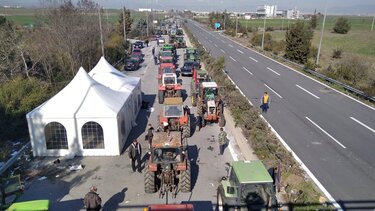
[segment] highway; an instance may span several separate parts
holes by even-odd
[[[358,206],[360,210],[375,206],[375,109],[337,91],[332,89],[317,81],[240,45],[218,32],[210,31],[205,26],[190,20],[185,24],[189,29],[210,54],[214,57],[225,56],[225,70],[230,77],[255,106],[259,107],[262,94],[266,90],[270,95],[270,109],[263,116],[272,126],[324,188],[323,192],[338,202],[344,210]]]

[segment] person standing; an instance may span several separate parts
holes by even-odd
[[[153,47],[152,50],[152,55],[155,56],[155,47]]]
[[[270,98],[267,92],[264,92],[264,95],[262,96],[261,105],[262,111],[263,113],[267,113],[267,111],[269,107],[270,102]]]
[[[93,185],[90,189],[90,191],[85,195],[84,200],[84,205],[87,211],[99,211],[101,208],[101,198],[100,198],[98,193],[97,192],[97,188],[94,186]]]
[[[147,131],[146,139],[149,143],[149,154],[151,154],[151,149],[152,141],[154,134],[153,136],[154,129],[152,125],[152,124],[147,125],[149,126],[148,130]]]
[[[227,144],[227,134],[223,129],[221,126],[220,131],[220,132],[218,136],[219,143],[219,147],[220,151],[219,155],[223,155],[225,149]]]
[[[146,47],[148,47],[149,41],[147,38],[145,41]]]
[[[142,151],[141,146],[135,138],[130,146],[129,155],[130,160],[131,158],[132,164],[132,169],[134,173],[138,168],[138,172],[141,173],[141,161]],[[135,164],[137,161],[137,167]]]

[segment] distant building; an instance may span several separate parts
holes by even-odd
[[[150,8],[139,8],[138,11],[141,12],[152,12],[152,9]]]
[[[299,19],[300,17],[300,11],[295,8],[294,9],[288,10],[287,11],[286,18],[289,19]]]
[[[258,17],[268,17],[266,18],[272,17],[276,17],[277,5],[264,5],[262,6],[258,6],[256,12]]]

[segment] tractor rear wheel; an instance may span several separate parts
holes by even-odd
[[[187,163],[187,167],[186,170],[181,172],[179,184],[181,192],[186,193],[191,191],[191,173],[190,162],[188,159]]]
[[[203,109],[203,105],[202,101],[198,101],[197,108],[197,115],[202,115]]]
[[[225,201],[223,188],[221,187],[219,187],[217,191],[217,197],[216,210],[219,211],[229,211],[228,206]]]
[[[164,92],[162,91],[158,91],[158,98],[159,104],[163,104],[164,102]]]
[[[189,138],[190,136],[190,124],[183,126],[182,129],[182,138]]]
[[[182,93],[181,90],[176,90],[176,97],[182,97]]]
[[[226,123],[226,121],[223,113],[220,113],[219,116],[219,125],[220,127],[224,127]]]
[[[155,181],[156,175],[155,177],[155,172],[154,172],[147,170],[144,176],[144,189],[146,193],[155,193],[156,191],[156,185]]]

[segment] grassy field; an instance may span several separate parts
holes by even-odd
[[[9,19],[13,21],[17,24],[24,26],[34,25],[36,24],[38,20],[37,16],[42,14],[42,9],[7,9],[1,8],[0,11],[0,15],[4,15]],[[107,19],[109,23],[114,23],[118,20],[119,16],[122,12],[122,10],[120,9],[107,9],[109,10],[104,10],[104,14],[102,14],[103,21],[107,21]],[[148,15],[144,12],[133,11],[132,10],[131,15],[134,21],[134,23],[136,23],[141,19],[146,19]],[[158,14],[154,14],[154,18],[157,19],[162,19],[164,18],[164,14],[156,13]]]

